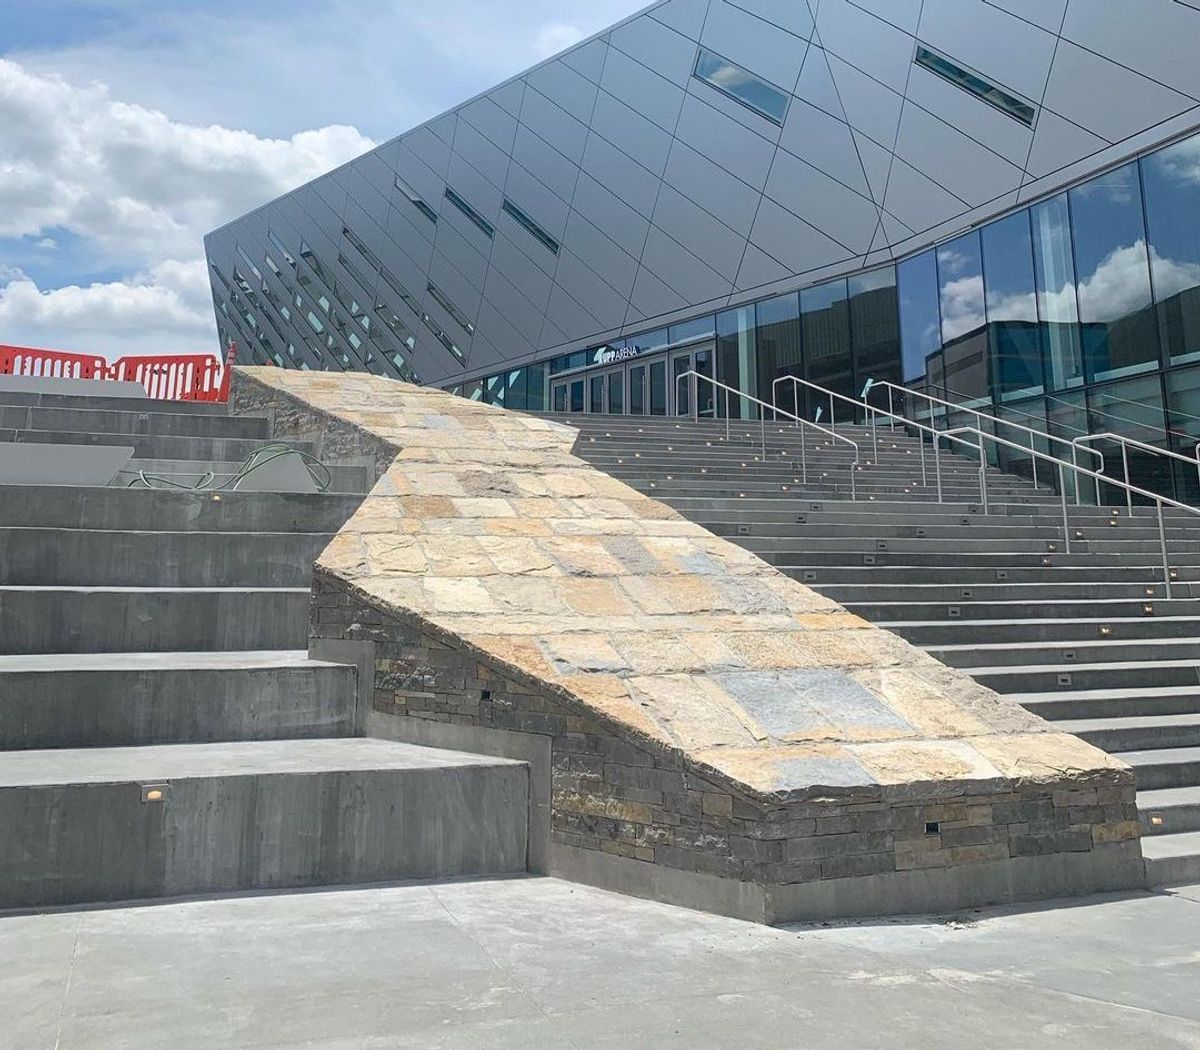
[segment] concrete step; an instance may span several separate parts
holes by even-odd
[[[112,483],[113,486],[134,488],[145,492],[148,487],[140,482],[140,475],[145,473],[154,491],[170,490],[168,482],[185,489],[192,488],[208,475],[213,475],[203,484],[206,491],[227,494],[236,490],[221,487],[230,485],[244,460],[213,460],[133,458]],[[374,486],[375,474],[373,469],[361,464],[332,462],[324,464],[330,475],[329,493],[365,494]]]
[[[1009,697],[1040,717],[1055,721],[1071,719],[1106,719],[1137,715],[1200,715],[1200,686],[1145,686],[1119,689],[1073,690],[1066,689],[1056,692],[1009,693]]]
[[[1170,788],[1137,792],[1137,802],[1144,835],[1153,836],[1200,830],[1200,787]]]
[[[876,621],[876,625],[928,649],[971,645],[977,641],[1012,643],[1064,643],[1064,648],[1073,648],[1076,643],[1097,640],[1118,641],[1132,639],[1194,639],[1200,636],[1200,617],[1143,615],[1135,618],[1115,618],[1108,620],[1089,618],[1008,620],[937,620],[924,622]]]
[[[258,588],[242,587],[181,589],[128,587],[5,587],[0,587],[0,654],[24,654],[292,649],[306,647],[309,588]]]
[[[5,828],[5,849],[0,852],[0,908],[26,908],[195,894],[515,872],[526,868],[528,769],[524,763],[359,738],[11,752],[0,754],[0,827]]]
[[[998,569],[974,566],[963,566],[952,563],[935,566],[829,566],[815,569],[799,566],[776,565],[783,573],[817,587],[921,584],[944,586],[962,589],[1002,583],[1012,585],[1053,583],[1076,584],[1103,583],[1158,584],[1162,567],[1113,565],[1092,567],[1075,565],[1015,567]],[[1200,574],[1189,568],[1180,573],[1180,580],[1191,582]]]
[[[1200,599],[1181,598],[1177,599],[1148,598],[1144,600],[1098,599],[1051,600],[1039,606],[1023,601],[982,601],[966,600],[942,603],[906,602],[846,602],[846,607],[875,623],[892,623],[906,621],[930,622],[938,619],[981,620],[994,620],[1094,618],[1104,620],[1158,615],[1171,616],[1183,615],[1192,616],[1200,615]]]
[[[1148,886],[1155,887],[1192,884],[1200,881],[1200,832],[1181,833],[1147,837],[1142,840],[1143,854],[1145,858]]]
[[[5,488],[0,503],[0,527],[57,527],[111,530],[217,531],[246,532],[332,533],[338,530],[364,500],[361,494],[237,492],[214,493],[98,487],[13,486]]]
[[[1178,714],[1174,715],[1131,715],[1122,717],[1066,720],[1056,723],[1056,728],[1080,737],[1108,752],[1123,752],[1183,748],[1200,748],[1200,714]]]
[[[63,655],[0,656],[0,750],[129,746],[168,743],[349,736],[354,731],[356,668],[308,659],[305,650],[284,651],[127,653]]]
[[[1183,747],[1115,752],[1116,756],[1134,769],[1139,790],[1150,790],[1196,786],[1200,785],[1200,747]]]
[[[42,528],[0,528],[0,585],[109,587],[116,586],[165,587],[177,588],[225,586],[258,587],[310,587],[313,562],[332,538],[332,533],[155,531]]]
[[[932,582],[824,584],[820,587],[822,593],[838,602],[849,604],[868,602],[880,603],[981,602],[1027,602],[1045,607],[1048,602],[1099,599],[1112,600],[1125,599],[1133,601],[1148,598],[1165,598],[1165,587],[1144,577],[1137,581],[1104,583],[1092,581],[999,582],[959,585]],[[1194,585],[1176,581],[1172,589],[1173,599],[1187,597]]]
[[[225,461],[241,462],[266,443],[260,439],[129,434],[111,432],[90,433],[28,429],[0,429],[0,442],[12,441],[74,445],[113,445],[133,447],[135,459],[171,459],[212,462]],[[311,454],[314,449],[311,441],[287,441],[288,444]]]
[[[1022,666],[1032,664],[1080,664],[1097,665],[1106,662],[1150,661],[1158,659],[1180,661],[1193,661],[1200,665],[1200,639],[1195,637],[1169,638],[1118,639],[1106,638],[1081,640],[1065,644],[1056,642],[976,642],[957,645],[926,646],[927,651],[938,660],[969,672],[976,667]]]
[[[98,409],[141,413],[163,411],[180,415],[229,417],[229,407],[227,403],[188,401],[166,401],[143,397],[128,397],[104,395],[99,389],[95,394],[85,395],[34,391],[0,390],[0,406],[29,406],[89,411]],[[98,386],[111,388],[107,383]]]
[[[152,407],[139,411],[113,409],[106,406],[78,407],[7,406],[0,403],[0,428],[39,431],[246,438],[264,440],[269,435],[269,420],[264,417],[176,412],[172,402],[148,402]]]
[[[1068,663],[1014,667],[973,667],[970,675],[981,683],[1002,693],[1045,693],[1058,689],[1070,690],[1106,690],[1119,691],[1144,687],[1151,682],[1155,688],[1184,686],[1193,689],[1200,685],[1200,664],[1193,660],[1172,661],[1166,660],[1149,660],[1090,664]]]

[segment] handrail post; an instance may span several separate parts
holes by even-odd
[[[935,431],[932,441],[934,452],[937,495],[937,502],[940,504],[944,502],[940,460],[940,437]]]
[[[877,466],[879,462],[877,423],[878,417],[876,412],[867,406],[867,411],[870,416],[872,432],[873,452],[873,460]]]
[[[1123,478],[1126,486],[1127,504],[1127,511],[1129,516],[1132,517],[1132,490],[1128,487],[1131,483],[1130,481],[1128,456],[1126,443],[1122,440],[1120,443],[1122,458],[1123,472]]]
[[[802,481],[806,486],[808,481],[806,455],[806,427],[800,427],[801,445],[802,477]]]
[[[726,428],[725,439],[728,444],[730,438],[730,417],[731,413],[730,404],[730,390],[726,386],[725,393],[726,410],[725,417],[725,430]]]
[[[893,393],[891,385],[887,386],[888,398],[888,408],[892,430],[895,431],[895,416],[893,404]],[[1200,459],[1198,459],[1198,470],[1200,470]]]
[[[1037,456],[1035,450],[1035,434],[1031,432],[1030,437],[1031,465],[1032,470],[1033,484],[1036,491],[1038,487]]]
[[[979,453],[980,463],[979,476],[982,511],[986,516],[989,512],[986,476],[987,465],[986,452],[983,437],[983,433],[980,429],[978,432],[979,442]]]
[[[699,416],[698,409],[698,376],[694,371],[690,377],[690,402],[689,407],[691,420],[698,423]]]
[[[764,464],[767,460],[766,445],[766,440],[765,413],[760,405],[761,442],[762,440],[762,457]]]
[[[1064,543],[1065,553],[1070,554],[1071,550],[1070,530],[1065,483],[1065,465],[1059,460],[1058,469],[1062,516]]]
[[[850,466],[850,493],[852,502],[856,502],[857,498],[856,483],[856,474],[858,466],[858,461],[855,457]]]
[[[1163,574],[1166,599],[1172,598],[1172,590],[1166,534],[1162,500],[1156,501],[1159,537],[1162,554]]]

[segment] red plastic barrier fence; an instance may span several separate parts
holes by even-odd
[[[140,382],[152,399],[216,402],[228,402],[232,366],[236,355],[236,348],[231,342],[224,365],[213,356],[177,355],[127,356],[112,362],[95,355],[0,345],[0,374]]]

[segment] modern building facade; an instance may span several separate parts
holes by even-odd
[[[517,409],[662,414],[692,410],[678,376],[693,370],[770,402],[775,378],[790,373],[853,395],[870,379],[905,381],[1062,434],[1110,430],[1189,452],[1200,432],[1200,135],[1200,2],[1167,0],[662,0],[626,21],[209,235],[206,241],[220,336],[240,343],[244,360],[310,369],[369,369]],[[724,413],[724,398],[705,388],[696,393],[700,413]],[[729,411],[754,411],[735,398]]]

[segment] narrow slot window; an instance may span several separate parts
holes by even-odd
[[[782,125],[788,109],[789,96],[786,92],[734,63],[702,47],[699,52],[694,70],[694,76],[776,124]]]
[[[549,251],[557,256],[560,251],[560,244],[527,214],[510,200],[505,198],[503,202],[502,209]]]
[[[295,259],[283,244],[277,235],[272,231],[268,230],[268,237],[277,249],[282,255],[287,263],[294,270],[298,267]]]
[[[490,239],[494,238],[494,227],[462,197],[448,186],[445,191],[445,197],[471,221],[474,225]]]
[[[431,222],[436,224],[438,220],[437,212],[406,182],[397,174],[394,181],[395,188],[401,192],[417,210]]]
[[[918,45],[914,60],[919,65],[1027,126],[1032,127],[1037,112],[1034,106],[941,55],[922,45]]]
[[[427,282],[427,292],[449,313],[453,320],[469,334],[473,335],[476,327],[442,290],[432,282]]]

